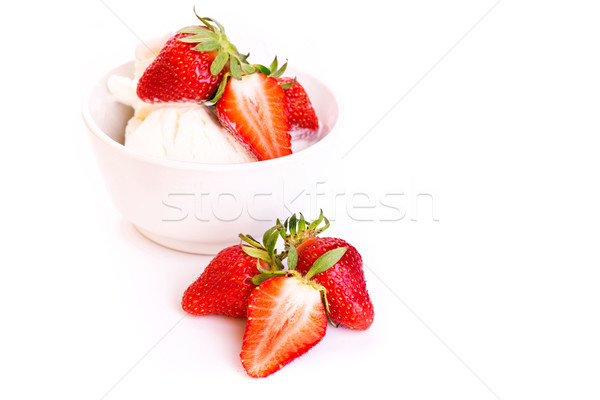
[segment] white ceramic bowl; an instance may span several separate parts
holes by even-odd
[[[293,213],[307,210],[309,198],[306,194],[312,190],[332,157],[336,137],[340,130],[341,105],[333,91],[311,75],[295,73],[309,95],[322,126],[321,139],[310,147],[291,155],[271,160],[242,164],[219,165],[165,160],[134,152],[123,145],[125,125],[133,113],[133,109],[117,102],[107,89],[106,81],[110,75],[133,76],[133,61],[114,69],[104,76],[92,89],[84,101],[82,113],[90,134],[92,145],[109,193],[117,209],[145,236],[155,242],[176,250],[201,254],[215,254],[226,246],[239,242],[238,233],[259,235],[274,224],[277,218],[284,218]]]

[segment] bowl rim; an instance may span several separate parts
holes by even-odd
[[[340,130],[340,126],[344,116],[343,106],[335,89],[310,73],[295,69],[294,72],[307,77],[321,85],[331,93],[337,107],[338,114],[335,122],[331,127],[328,133],[317,142],[302,150],[289,155],[273,159],[243,163],[221,164],[165,159],[149,155],[129,149],[124,145],[119,143],[106,134],[95,122],[90,110],[90,100],[93,93],[112,72],[134,62],[131,60],[123,63],[104,74],[101,78],[96,80],[85,92],[81,108],[81,113],[85,124],[90,132],[103,143],[123,155],[143,162],[175,169],[184,169],[188,170],[217,172],[222,171],[245,171],[259,169],[264,169],[295,162],[301,163],[303,159],[309,157],[321,147],[334,140]]]

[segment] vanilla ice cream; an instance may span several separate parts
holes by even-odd
[[[108,81],[108,88],[118,101],[134,108],[134,115],[128,122],[125,129],[125,146],[135,151],[162,158],[183,161],[189,161],[207,163],[243,163],[257,160],[243,145],[221,126],[216,117],[207,107],[194,103],[181,103],[173,104],[165,103],[155,104],[145,103],[136,96],[136,87],[137,83],[134,79],[118,76],[111,76]]]
[[[177,105],[167,105],[154,108],[146,118],[138,124],[139,120],[134,118],[134,123],[128,124],[128,130],[125,140],[126,147],[142,153],[158,157],[174,160],[221,164],[230,163],[242,163],[256,161],[255,157],[236,139],[228,132],[223,129],[214,115],[205,106],[191,104],[187,106]]]

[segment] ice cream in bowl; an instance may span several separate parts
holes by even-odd
[[[90,135],[92,146],[109,194],[119,212],[144,236],[161,245],[181,251],[203,254],[214,254],[229,245],[239,242],[238,233],[260,234],[274,224],[276,219],[306,209],[311,191],[331,160],[342,116],[340,101],[330,88],[315,77],[273,61],[267,66],[253,62],[229,42],[221,25],[212,19],[200,18],[200,24],[181,29],[177,33],[139,44],[134,60],[117,66],[98,79],[84,100],[82,114]]]

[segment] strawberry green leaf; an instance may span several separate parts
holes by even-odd
[[[218,38],[216,34],[205,29],[204,30],[203,28],[204,32],[181,38],[179,38],[179,41],[187,43],[199,43],[204,42],[209,40],[217,42]]]
[[[241,79],[241,70],[240,63],[236,57],[232,55],[230,57],[230,71],[232,75],[235,79]]]
[[[285,240],[286,236],[286,233],[282,223],[281,222],[279,218],[277,218],[275,227],[276,226],[279,233],[282,239]]]
[[[263,74],[268,75],[270,74],[270,70],[266,67],[262,65],[258,64],[255,64],[254,66],[258,72],[263,73]]]
[[[238,235],[241,240],[252,245],[253,246],[258,248],[262,248],[262,244],[260,243],[250,235],[238,234],[240,235]]]
[[[242,69],[245,74],[251,74],[255,72],[256,72],[257,68],[253,66],[245,63],[242,64]]]
[[[340,248],[333,249],[320,256],[314,263],[310,269],[305,276],[306,279],[311,279],[315,275],[319,273],[323,272],[332,267],[341,259],[346,252],[348,248],[346,247],[338,247]]]
[[[228,80],[231,75],[228,71],[223,76],[215,93],[211,99],[205,103],[205,104],[209,105],[214,104],[220,99],[225,90]],[[247,236],[251,238],[249,235]]]
[[[285,71],[287,67],[287,60],[286,62],[279,70],[270,73],[270,76],[276,79],[280,78],[283,74]]]
[[[217,76],[223,69],[229,58],[229,54],[227,52],[220,50],[214,60],[212,64],[211,63],[210,71],[213,76]]]
[[[275,56],[275,57],[269,68],[269,69],[271,72],[277,70],[278,63],[277,58],[277,56]]]
[[[212,34],[211,30],[210,30],[205,27],[199,26],[195,25],[197,26],[188,26],[178,30],[177,33],[178,33],[201,34],[207,32],[211,32]]]
[[[216,41],[210,40],[211,41],[206,41],[198,44],[198,45],[193,48],[193,50],[198,51],[211,51],[216,50],[220,48],[220,44]],[[215,77],[220,71],[219,69],[219,72],[213,74]],[[212,72],[212,65],[211,67],[211,74]],[[214,60],[213,63],[214,65]]]
[[[258,286],[259,285],[266,280],[272,277],[271,275],[265,274],[258,274],[260,275],[256,275],[250,279],[251,283]]]
[[[319,217],[310,224],[308,228],[309,230],[313,230],[322,222],[324,217],[323,211],[321,208],[320,212]],[[294,84],[296,81],[296,79],[294,79]]]
[[[263,243],[266,247],[269,241],[272,234],[275,231],[276,227],[273,227],[264,232],[263,237]]]
[[[215,27],[207,21],[215,22],[209,18],[204,17],[204,18],[199,16],[196,12],[195,9],[195,5],[194,8],[194,13],[199,20],[212,30],[215,30]]]
[[[263,267],[260,261],[260,259],[257,259],[257,270],[262,273],[266,273],[267,274],[271,272]]]
[[[323,219],[325,223],[325,225],[317,230],[318,233],[322,233],[325,230],[329,228],[330,224],[330,222],[327,217],[324,217]]]
[[[250,281],[255,285],[259,285],[263,282],[273,277],[279,276],[283,276],[288,275],[289,271],[266,271],[251,278]]]
[[[300,218],[298,222],[298,228],[297,228],[299,232],[301,232],[305,230],[306,226],[306,222],[304,217],[302,213],[298,213],[300,214]]]
[[[270,260],[269,255],[267,251],[253,247],[242,245],[242,250],[247,254],[258,259],[267,261],[268,263]]]
[[[297,231],[297,219],[296,214],[293,214],[289,219],[289,230],[291,235],[294,236],[296,235]]]
[[[287,263],[289,271],[290,270],[295,270],[297,265],[298,256],[297,251],[295,246],[290,244],[288,247]]]
[[[276,243],[279,237],[279,230],[278,232],[276,225],[265,232],[263,239],[263,242],[265,247],[268,254],[273,254],[275,249]]]
[[[224,34],[225,32],[223,25],[222,25],[217,21],[211,18],[207,17],[200,18],[202,22],[203,22],[208,25],[210,24],[207,21],[211,22],[217,25],[220,31]]]

